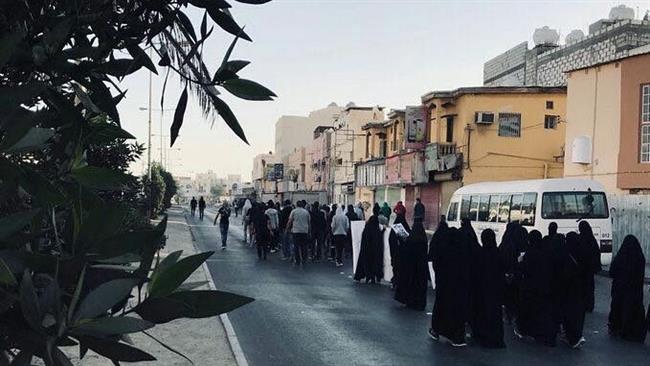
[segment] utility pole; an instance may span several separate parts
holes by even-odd
[[[165,166],[163,163],[163,155],[165,147],[163,143],[163,122],[164,108],[161,108],[160,119],[160,162],[161,166]],[[151,113],[151,103],[149,106],[150,110],[150,115]]]
[[[149,71],[149,83],[148,106],[148,147],[147,152],[148,150],[147,156],[148,155],[147,161],[148,169],[148,176],[150,182],[151,180],[151,151],[152,145],[151,141],[152,133],[152,81],[153,75],[152,71]],[[149,50],[149,57],[152,57],[152,46]]]

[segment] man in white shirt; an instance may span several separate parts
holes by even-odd
[[[338,207],[335,215],[332,220],[331,226],[333,238],[336,250],[336,266],[339,267],[343,266],[342,258],[343,250],[345,243],[347,239],[347,235],[350,225],[348,217],[344,214],[342,208]]]
[[[271,247],[270,252],[273,253],[277,252],[279,234],[278,230],[279,226],[279,215],[274,203],[272,200],[269,200],[267,204],[268,207],[265,211],[265,215],[267,216],[269,229],[271,233],[271,244],[270,242]]]

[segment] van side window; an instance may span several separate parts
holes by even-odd
[[[458,207],[459,203],[457,202],[452,202],[449,207],[449,210],[447,216],[447,221],[451,221],[453,222],[457,221],[458,215]]]
[[[499,200],[499,195],[491,195],[490,198],[489,207],[489,211],[488,220],[486,221],[493,222],[497,222],[497,217],[498,217],[500,198]]]
[[[509,219],[510,211],[510,206],[511,196],[509,195],[502,195],[501,194],[500,199],[498,222],[503,223],[507,223]]]
[[[480,196],[476,195],[472,195],[471,198],[470,204],[469,217],[471,221],[476,221],[477,219],[478,208],[479,204]]]
[[[478,212],[478,221],[482,221],[483,222],[488,221],[489,213],[489,200],[490,196],[488,195],[480,195],[480,200]]]
[[[523,201],[521,209],[521,224],[527,226],[534,226],[535,224],[536,203],[537,199],[537,193],[526,193],[523,197]]]
[[[462,196],[461,206],[461,210],[460,215],[461,219],[469,218],[470,217],[469,213],[470,209],[470,196],[466,195]]]
[[[521,223],[522,219],[521,211],[521,207],[523,199],[523,194],[517,194],[512,196],[512,200],[510,208],[510,222],[516,222]]]

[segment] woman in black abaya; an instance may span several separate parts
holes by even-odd
[[[373,210],[373,214],[366,223],[362,234],[361,247],[354,278],[355,280],[359,281],[365,277],[367,283],[379,283],[383,275],[383,232],[380,226],[378,218],[379,213]]]
[[[399,278],[401,267],[400,269],[401,263],[400,250],[403,245],[405,245],[407,238],[402,238],[398,236],[394,230],[391,230],[389,237],[389,246],[391,258],[391,264],[393,272],[393,277],[391,281],[393,288],[396,286]],[[400,214],[396,216],[393,225],[401,224],[409,235],[411,231],[409,226],[404,215]]]
[[[518,308],[520,277],[519,264],[520,248],[525,247],[518,242],[528,239],[522,233],[523,228],[517,223],[512,222],[507,224],[506,229],[502,238],[501,244],[498,249],[502,258],[502,262],[504,266],[505,276],[506,280],[504,294],[504,302],[506,322],[511,324],[515,319],[518,312]]]
[[[400,246],[399,256],[400,262],[400,275],[398,279],[395,294],[395,299],[410,308],[417,310],[424,310],[426,306],[427,287],[428,281],[427,250],[428,245],[426,233],[421,220],[416,219],[412,230],[404,245]]]
[[[632,341],[643,343],[647,332],[644,316],[643,292],[645,265],[645,258],[642,252],[639,242],[635,236],[627,235],[624,240],[610,267],[610,274],[612,278],[611,299],[611,307],[609,317],[609,330],[610,334]]]
[[[559,286],[560,294],[559,310],[561,315],[561,324],[564,330],[567,341],[571,347],[576,348],[580,347],[585,341],[583,335],[583,331],[586,307],[584,302],[585,296],[584,294],[585,290],[582,272],[585,272],[585,264],[580,261],[580,239],[578,234],[574,232],[567,233],[564,249],[560,252],[561,264],[559,277],[563,284]]]
[[[588,264],[587,271],[584,272],[585,300],[586,311],[592,314],[594,307],[594,296],[595,288],[594,275],[601,271],[600,250],[590,225],[587,221],[581,221],[578,226],[580,235],[580,240],[581,256],[583,261]]]
[[[557,328],[553,318],[552,296],[552,281],[553,277],[552,266],[552,261],[548,252],[544,246],[541,232],[534,230],[529,233],[529,246],[524,256],[521,264],[522,278],[520,293],[519,313],[514,333],[519,337],[529,336],[548,346],[555,346],[557,332]]]
[[[505,348],[502,315],[502,308],[505,285],[505,273],[502,258],[497,248],[496,239],[494,231],[490,229],[486,229],[481,234],[481,238],[482,248],[479,250],[476,271],[478,275],[477,291],[474,295],[477,303],[482,304],[474,309],[475,312],[472,317],[474,319],[472,331],[473,337],[480,344],[485,347],[496,348]]]
[[[440,334],[450,340],[453,346],[461,347],[466,346],[465,337],[465,325],[469,317],[470,291],[470,274],[468,266],[470,259],[469,250],[458,229],[450,228],[441,240],[438,246],[440,252],[434,256],[437,262],[435,303],[433,309],[431,327],[428,335],[438,341]]]

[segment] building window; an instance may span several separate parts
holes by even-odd
[[[515,113],[499,113],[499,122],[498,135],[504,137],[520,137],[521,133],[521,114]]]
[[[556,129],[558,124],[559,116],[553,115],[545,115],[544,124],[544,128],[547,129]]]
[[[641,135],[640,158],[641,163],[650,163],[650,84],[642,85],[642,94],[641,125]]]
[[[546,101],[546,109],[554,109],[554,102],[552,101]]]
[[[393,151],[397,150],[397,126],[398,122],[396,122],[393,126],[392,140],[391,149]]]
[[[454,117],[450,116],[446,118],[446,142],[450,143],[453,142],[453,135]]]
[[[370,154],[370,139],[371,135],[372,134],[368,133],[366,135],[366,144],[365,157],[368,158],[369,158]]]

